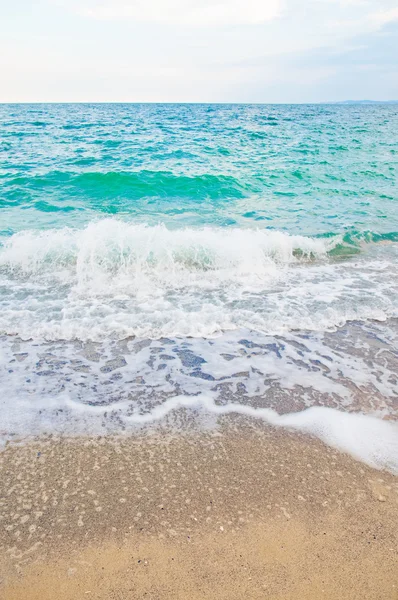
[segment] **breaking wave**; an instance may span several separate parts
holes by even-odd
[[[211,336],[223,331],[244,327],[269,333],[301,328],[323,330],[343,324],[348,320],[375,318],[382,320],[395,314],[393,296],[396,291],[390,272],[391,265],[378,262],[374,269],[368,259],[358,262],[335,260],[360,250],[363,242],[395,241],[375,234],[342,234],[318,237],[306,237],[273,230],[208,227],[171,230],[163,225],[151,226],[129,223],[116,218],[91,222],[85,229],[24,230],[7,238],[0,249],[0,331],[7,334],[34,335],[51,339],[99,339],[111,335],[119,338],[134,335],[153,337],[168,335]]]

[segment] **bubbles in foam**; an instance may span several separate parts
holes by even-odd
[[[164,282],[176,283],[180,273],[201,273],[209,271],[217,272],[226,278],[239,276],[250,279],[265,275],[276,264],[290,263],[312,257],[323,257],[337,242],[292,235],[278,231],[213,228],[171,230],[162,225],[149,227],[141,224],[130,224],[114,219],[107,219],[89,224],[84,230],[65,229],[38,231],[21,231],[7,240],[0,255],[0,264],[27,274],[37,274],[51,272],[53,276],[62,279],[64,275],[63,267],[68,267],[75,273],[77,286],[92,282],[94,290],[102,285],[101,278],[107,276],[124,275],[132,279],[134,275],[152,274]],[[102,293],[110,293],[105,288]]]
[[[288,427],[314,435],[330,446],[348,453],[358,460],[362,461],[375,468],[384,468],[398,475],[398,423],[386,421],[361,414],[346,413],[325,407],[312,407],[303,412],[276,417],[275,421],[277,425]]]
[[[398,354],[396,350],[396,322],[390,322],[389,326],[352,324],[337,332],[324,335],[305,332],[276,337],[245,330],[227,333],[217,339],[164,338],[159,340],[139,339],[97,343],[25,341],[5,335],[0,341],[0,386],[8,391],[0,400],[2,411],[1,437],[5,439],[42,433],[79,434],[118,433],[165,422],[179,429],[186,427],[186,421],[179,424],[181,408],[188,410],[195,425],[198,419],[209,427],[222,415],[235,413],[261,419],[278,426],[285,426],[316,435],[326,442],[374,465],[394,469],[394,429],[367,417],[365,421],[356,418],[358,410],[380,416],[396,417]],[[341,411],[356,411],[348,420]]]
[[[314,435],[335,448],[351,454],[355,458],[375,468],[385,468],[398,474],[398,425],[368,416],[357,414],[350,414],[325,407],[313,407],[301,412],[281,415],[269,409],[261,409],[243,405],[230,403],[222,406],[216,405],[213,398],[209,396],[188,397],[181,396],[172,398],[156,408],[150,413],[142,415],[133,415],[129,418],[133,423],[142,424],[151,423],[162,419],[171,411],[181,408],[192,408],[199,407],[212,414],[220,415],[237,414],[263,420],[271,425],[279,427],[286,427]]]
[[[111,219],[92,223],[83,230],[27,231],[14,235],[0,248],[0,332],[5,334],[0,341],[0,383],[8,392],[1,400],[4,417],[0,438],[52,432],[68,434],[118,432],[173,419],[182,409],[216,418],[233,412],[311,433],[375,466],[396,469],[395,426],[367,417],[341,415],[342,409],[394,416],[394,400],[398,392],[396,342],[391,320],[384,326],[352,324],[327,334],[350,320],[384,319],[397,314],[396,247],[380,245],[351,260],[334,261],[329,254],[337,239],[313,239],[275,231],[209,228],[172,231],[162,226],[149,227]]]
[[[155,338],[174,335],[209,336],[244,327],[267,333],[279,333],[297,328],[320,330],[330,329],[355,319],[383,319],[397,314],[395,299],[398,289],[395,261],[396,249],[380,247],[372,252],[378,254],[373,263],[368,257],[342,262],[331,261],[327,253],[340,242],[338,236],[332,239],[317,239],[275,231],[209,227],[200,229],[170,230],[163,226],[148,226],[108,219],[90,223],[86,228],[20,232],[8,239],[0,250],[0,332],[19,335],[25,338],[100,340],[108,336],[119,339],[134,335]]]
[[[129,426],[147,426],[163,420],[171,413],[180,409],[200,410],[217,417],[234,414],[261,420],[275,427],[283,427],[311,434],[319,438],[325,443],[337,449],[350,454],[355,458],[375,468],[388,470],[398,475],[398,424],[359,414],[352,414],[325,407],[313,407],[300,412],[280,415],[275,411],[234,403],[219,405],[214,402],[214,395],[200,395],[198,396],[175,396],[156,406],[149,412],[141,413],[137,411],[125,416],[124,421]],[[98,423],[109,409],[102,406],[79,406],[76,413],[76,406],[66,396],[61,403],[57,405],[57,411],[65,412],[65,416],[68,420],[71,411],[75,418],[78,417],[78,425],[81,433],[102,433]],[[18,407],[23,411],[22,419],[28,420],[33,407],[25,402]],[[11,411],[6,417],[11,420],[14,416]],[[45,415],[40,426],[46,425]],[[46,411],[52,406],[46,403]],[[124,408],[123,404],[115,408]]]

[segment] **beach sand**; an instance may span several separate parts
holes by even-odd
[[[0,597],[5,600],[150,599],[272,599],[383,600],[398,599],[398,478],[386,472],[377,471],[307,436],[279,430],[238,417],[225,419],[217,431],[172,435],[164,431],[132,436],[66,440],[43,438],[20,445],[10,443],[0,455],[1,477]]]

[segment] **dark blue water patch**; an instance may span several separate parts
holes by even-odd
[[[216,381],[216,379],[211,375],[206,373],[199,370],[195,370],[189,374],[191,377],[198,378],[205,380],[212,381]]]
[[[280,350],[283,350],[285,347],[285,345],[283,344],[279,346],[279,345],[275,343],[271,343],[269,344],[265,344],[264,347],[265,348],[271,352],[275,353],[276,354],[278,358],[282,358],[282,354],[281,354]]]
[[[101,385],[110,386],[111,386],[116,382],[122,379],[122,375],[119,373],[114,373],[109,379],[103,380],[101,381]],[[83,384],[84,386],[87,384]]]
[[[333,362],[333,361],[332,357],[328,356],[329,355],[320,354],[320,356],[326,360],[330,361],[328,362]]]
[[[262,345],[256,343],[246,339],[242,339],[237,342],[247,348],[262,348]]]
[[[198,367],[207,362],[202,357],[195,355],[192,351],[179,348],[175,348],[174,350],[180,359],[183,366],[190,368],[194,367]]]
[[[284,350],[285,346],[284,344],[270,343],[258,344],[246,339],[242,339],[237,342],[249,349],[256,349],[265,350],[276,354],[278,358],[282,358],[281,352],[279,351]],[[263,352],[255,352],[252,354],[263,354]]]

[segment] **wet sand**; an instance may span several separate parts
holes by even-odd
[[[0,455],[0,597],[6,600],[147,599],[281,599],[398,600],[398,478],[386,472],[376,471],[308,437],[237,418],[227,418],[219,431],[173,435],[161,432],[132,437],[64,440],[42,438],[22,445],[10,444]]]

